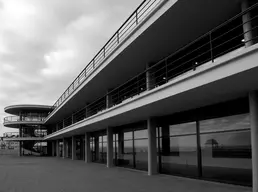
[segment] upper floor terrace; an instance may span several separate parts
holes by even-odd
[[[32,115],[28,115],[24,116],[25,115],[17,116],[8,116],[4,118],[4,126],[14,128],[18,128],[23,124],[44,124],[44,121],[46,117],[46,115],[36,114]]]
[[[14,105],[8,106],[5,108],[5,112],[8,113],[15,115],[13,116],[8,116],[4,118],[4,126],[9,127],[15,128],[19,128],[21,126],[19,125],[30,124],[44,124],[45,119],[49,113],[50,112],[52,111],[52,107],[51,106],[39,105],[31,105],[26,104],[22,105]]]
[[[212,90],[217,96],[219,91],[222,94],[228,93],[223,99],[227,99],[242,96],[244,96],[245,90],[257,88],[257,85],[252,80],[256,75],[257,69],[251,71],[248,62],[256,60],[251,56],[246,61],[244,66],[243,61],[239,62],[234,61],[238,58],[246,57],[252,53],[256,53],[257,49],[256,45],[252,48],[251,46],[257,43],[258,33],[257,27],[258,21],[258,10],[257,12],[258,2],[254,4],[208,32],[158,62],[149,65],[147,69],[118,86],[94,101],[89,103],[80,109],[63,118],[56,123],[55,130],[62,130],[66,127],[70,129],[73,124],[77,124],[85,119],[91,119],[98,114],[102,114],[115,108],[138,98],[156,90],[162,90],[162,87],[172,84],[179,84],[173,82],[180,82],[182,78],[190,79],[191,76],[195,77],[199,74],[204,74],[203,70],[207,72],[205,76],[206,80],[201,77],[198,81],[203,88],[205,84],[200,82],[210,83],[209,79],[212,78],[217,80],[221,78],[225,80],[223,84],[219,83],[214,83],[214,89],[210,88],[205,90],[206,94]],[[174,109],[164,103],[154,104],[156,110],[150,110],[138,112],[129,116],[136,119],[150,114],[155,115],[152,111],[156,111],[159,114],[174,111],[178,106],[175,102]],[[231,69],[226,68],[220,72],[216,72],[216,75],[208,75],[210,70],[218,71],[219,66],[223,66],[225,63],[235,63],[235,68],[233,64]],[[203,89],[198,96],[194,97],[199,103],[202,98],[206,98]],[[247,67],[241,70],[246,71],[244,80],[240,75],[239,69],[243,67]],[[187,98],[181,97],[181,101],[176,103],[182,103]],[[242,83],[232,86],[227,86],[232,85],[237,82]],[[196,80],[188,85],[190,88]],[[249,19],[244,19],[247,14],[249,15]],[[165,97],[166,94],[162,94],[158,97]],[[232,78],[224,79],[232,74]],[[197,93],[192,91],[192,96]],[[151,103],[148,99],[146,103]],[[109,114],[107,118],[112,118]],[[190,98],[188,94],[188,103]],[[173,93],[169,92],[168,96]],[[123,121],[126,121],[124,116]],[[218,90],[224,88],[225,90]],[[160,99],[156,97],[155,100]]]
[[[228,1],[202,0],[191,1],[187,0],[172,0],[168,1],[164,0],[153,0],[151,1],[144,1],[113,36],[73,82],[55,104],[55,110],[49,114],[46,120],[46,124],[54,124],[58,122],[62,119],[67,119],[61,126],[66,126],[70,122],[77,121],[76,118],[69,118],[71,113],[76,114],[82,110],[82,106],[89,106],[91,115],[106,108],[105,100],[101,97],[112,90],[112,94],[116,95],[112,105],[116,104],[129,97],[124,95],[121,90],[123,86],[131,80],[138,82],[138,92],[134,89],[133,91],[139,93],[145,91],[144,84],[145,81],[143,76],[137,74],[145,72],[147,64],[152,67],[151,71],[156,74],[157,78],[165,79],[174,78],[179,72],[171,68],[179,63],[184,63],[196,54],[204,59],[199,61],[195,61],[193,66],[197,67],[205,60],[209,61],[208,55],[210,55],[211,48],[214,55],[213,61],[217,57],[224,51],[229,52],[228,47],[233,41],[233,39],[228,43],[221,44],[227,37],[225,31],[229,30],[232,26],[239,26],[242,20],[239,16],[237,22],[232,22],[230,26],[220,28],[215,30],[216,27],[241,12],[241,0]],[[155,68],[155,64],[164,62],[165,60],[169,66],[168,77],[159,75]],[[243,38],[243,34],[240,26],[230,33],[235,35],[240,31],[241,36],[237,37],[234,42],[240,42],[237,48],[243,47],[246,42],[242,42]],[[177,59],[194,50],[191,54],[171,64],[172,60]],[[190,61],[179,69],[184,71],[187,67],[190,68]],[[97,108],[97,104],[96,98],[99,98],[101,104]],[[212,36],[206,34],[212,30]],[[120,86],[120,93],[115,93]],[[143,15],[142,19],[138,19],[139,15]],[[201,49],[197,49],[200,45],[204,45]],[[212,49],[209,45],[212,40]],[[200,53],[205,50],[205,55]],[[136,74],[139,80],[135,79]],[[112,49],[107,48],[112,45]],[[165,67],[159,70],[161,71],[166,68]],[[171,55],[175,55],[173,59]],[[189,42],[192,42],[190,46]]]

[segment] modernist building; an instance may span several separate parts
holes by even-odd
[[[52,112],[47,115],[43,125],[48,127],[48,135],[43,139],[52,142],[52,154],[59,157],[83,160],[87,163],[92,162],[106,163],[108,167],[119,166],[148,171],[149,175],[160,173],[190,177],[244,185],[253,185],[254,192],[258,190],[258,65],[258,27],[258,1],[234,0],[229,1],[207,0],[146,0],[141,4],[103,47],[54,104]]]
[[[4,126],[12,128],[16,128],[20,131],[16,132],[10,132],[4,134],[4,141],[9,142],[19,142],[19,155],[46,155],[52,151],[51,145],[47,150],[47,142],[42,140],[47,134],[47,128],[44,124],[44,121],[47,116],[52,110],[52,106],[27,105],[12,105],[14,106],[9,106],[5,108],[5,112],[15,116],[9,116],[4,118]]]

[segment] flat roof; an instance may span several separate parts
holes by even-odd
[[[36,112],[49,112],[53,110],[53,106],[43,105],[24,104],[19,104],[21,105],[11,105],[4,108],[4,110],[5,112],[10,114],[17,115],[21,112],[23,111]]]

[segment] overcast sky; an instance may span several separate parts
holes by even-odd
[[[3,127],[2,123],[4,117],[9,115],[4,113],[4,107],[9,105],[18,104],[35,104],[52,105],[69,85],[72,81],[127,18],[141,2],[143,0],[43,0],[0,0],[0,117],[1,121],[0,130],[0,135],[5,132],[18,130]]]

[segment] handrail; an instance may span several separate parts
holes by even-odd
[[[19,132],[5,132],[4,134],[3,132],[3,137],[6,138],[19,137]]]
[[[40,116],[20,116],[22,117],[18,116],[9,116],[4,118],[4,123],[19,122],[33,122],[35,121],[40,122],[44,122],[46,117]]]
[[[244,11],[240,13],[203,35],[187,45],[179,49],[142,72],[106,94],[85,106],[62,121],[58,122],[57,131],[84,119],[94,115],[102,111],[112,107],[130,98],[140,94],[143,92],[153,89],[166,83],[178,76],[190,70],[196,70],[196,68],[210,61],[213,63],[216,58],[239,48],[245,48],[246,43],[253,40],[253,44],[258,43],[258,13],[247,21],[243,22],[241,16],[258,7],[258,2]],[[256,21],[248,31],[243,31],[243,25],[256,19]],[[253,33],[253,38],[248,40],[243,40],[246,33]],[[215,32],[225,26],[227,27],[224,31],[217,34]],[[232,21],[236,22],[233,27],[229,25]],[[107,102],[108,96],[111,97],[109,105]],[[146,76],[147,72],[150,75],[148,80]]]
[[[130,34],[139,24],[143,22],[148,15],[159,5],[168,0],[144,0],[128,18],[119,28],[107,42],[94,57],[86,66],[58,99],[55,103],[54,102],[53,109],[54,109],[49,115],[52,113],[67,99],[86,79],[96,68],[97,66],[101,65],[104,60],[109,56],[116,47],[118,47],[125,38],[125,36]],[[148,6],[147,9],[143,9],[147,6]],[[132,25],[128,25],[132,23],[134,23]]]

